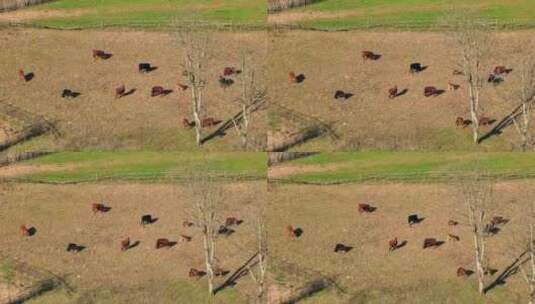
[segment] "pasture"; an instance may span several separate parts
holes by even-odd
[[[346,32],[294,31],[281,30],[270,32],[268,66],[270,77],[268,81],[272,100],[268,116],[270,130],[278,136],[291,135],[319,122],[330,127],[328,135],[296,147],[295,151],[407,150],[440,151],[510,151],[519,149],[518,138],[514,125],[504,129],[501,135],[491,137],[477,145],[472,143],[470,129],[457,127],[455,123],[456,117],[468,117],[469,109],[467,97],[468,93],[463,76],[453,76],[453,71],[460,68],[460,57],[458,49],[450,34],[427,32]],[[527,31],[497,33],[493,35],[491,52],[483,65],[490,75],[495,66],[503,65],[514,69],[504,82],[496,86],[485,82],[481,99],[484,116],[499,121],[509,114],[515,106],[512,93],[518,84],[520,76],[514,72],[523,62],[523,46],[532,42],[532,33]],[[424,89],[429,85],[445,91],[440,96],[424,97]],[[366,49],[381,55],[378,61],[362,60],[361,53]],[[412,76],[409,69],[410,63],[420,63],[428,68]],[[395,86],[407,92],[393,99],[389,98],[388,90]],[[290,72],[304,75],[305,79],[300,83],[291,83],[288,78]],[[334,99],[337,89],[354,95],[347,99]],[[448,90],[448,82],[461,86],[455,91]],[[481,128],[485,132],[492,130],[492,125]]]
[[[0,37],[4,42],[4,55],[0,60],[0,100],[14,105],[35,115],[42,116],[54,123],[60,134],[58,138],[52,135],[36,138],[15,148],[19,150],[71,151],[88,150],[110,150],[235,151],[241,149],[239,137],[233,127],[227,130],[225,135],[210,140],[200,149],[195,146],[195,132],[183,126],[182,119],[187,118],[191,120],[191,90],[182,91],[177,84],[183,83],[182,51],[174,33],[154,33],[116,30],[98,31],[87,30],[82,32],[48,30],[14,29],[0,30]],[[265,32],[214,32],[209,45],[210,58],[207,62],[207,85],[205,91],[204,116],[224,121],[235,115],[241,109],[236,100],[240,95],[241,85],[239,74],[235,79],[236,83],[228,88],[219,87],[218,79],[226,66],[240,67],[242,51],[252,58],[250,67],[255,69],[259,86],[265,83],[262,69],[266,55]],[[253,114],[254,121],[251,125],[251,136],[260,149],[265,141],[265,113],[261,110]],[[113,55],[109,60],[95,60],[92,56],[92,49],[101,49]],[[160,86],[173,91],[167,96],[151,97],[151,88],[155,86]],[[138,73],[139,62],[147,62],[158,68],[147,74]],[[116,99],[115,89],[124,84],[127,91],[133,90],[132,94]],[[29,82],[22,82],[17,75],[19,69],[35,75]],[[67,99],[60,96],[65,88],[82,94],[77,98]],[[204,135],[215,130],[218,126],[203,130]]]
[[[473,1],[451,0],[443,1],[421,0],[373,0],[363,1],[341,0],[320,0],[307,6],[269,15],[268,23],[291,24],[306,28],[331,30],[354,29],[404,29],[413,30],[432,29],[447,15],[453,11],[470,11],[477,15],[502,26],[513,27],[534,27],[533,19],[535,15],[535,7],[533,2],[528,0],[512,1],[503,1],[485,0]]]
[[[237,26],[244,26],[250,28],[266,26],[266,5],[264,0],[226,0],[220,1],[204,0],[200,1],[190,0],[138,0],[134,1],[124,0],[103,1],[87,0],[60,0],[33,7],[0,15],[0,22],[8,22],[25,23],[33,25],[64,29],[81,28],[112,27],[131,27],[157,29],[170,27],[175,22],[198,20],[210,25]]]
[[[0,234],[2,241],[2,264],[5,269],[0,274],[7,272],[11,261],[24,262],[38,269],[49,271],[65,280],[65,285],[30,301],[27,303],[122,303],[126,302],[143,303],[204,303],[209,301],[206,286],[206,278],[196,279],[188,278],[189,268],[204,269],[204,260],[200,230],[195,227],[182,227],[182,221],[194,219],[194,200],[187,184],[164,184],[106,183],[78,185],[15,184],[3,184],[0,218]],[[225,198],[219,208],[218,220],[223,222],[226,217],[233,216],[244,220],[229,237],[219,236],[217,243],[217,256],[221,268],[230,271],[228,275],[217,279],[218,284],[222,283],[255,253],[256,245],[254,221],[258,207],[265,195],[265,182],[225,182],[223,186]],[[248,275],[237,280],[236,285],[223,289],[216,297],[217,303],[248,303],[249,297],[254,295],[254,284]],[[179,241],[180,234],[192,236],[191,242],[179,242],[171,248],[154,249],[156,238],[167,238],[172,241]],[[103,202],[112,209],[105,213],[92,214],[91,204],[95,202]],[[21,236],[18,227],[22,224],[37,228],[35,235],[26,238]],[[151,214],[157,221],[143,228],[138,224],[142,214]],[[83,251],[76,253],[64,251],[68,243],[76,243],[87,247]],[[128,251],[121,251],[120,241],[129,236],[132,243],[140,242]]]
[[[498,233],[488,238],[486,249],[491,267],[498,271],[486,277],[487,284],[499,281],[485,296],[478,296],[475,276],[457,277],[456,272],[459,266],[469,270],[474,268],[473,241],[467,221],[466,206],[460,197],[458,189],[450,184],[410,184],[402,183],[367,185],[353,184],[328,186],[274,184],[269,191],[270,246],[275,271],[275,283],[280,292],[293,289],[307,282],[315,282],[323,278],[329,280],[330,286],[324,289],[318,288],[303,303],[525,303],[529,292],[519,272],[504,276],[514,267],[508,268],[522,252],[522,247],[513,246],[527,230],[524,220],[528,209],[534,198],[533,181],[502,182],[495,183],[491,216],[500,215],[510,220]],[[423,238],[434,238],[446,242],[437,248],[422,249]],[[302,229],[301,237],[290,238],[284,230],[288,225]],[[389,241],[395,237],[407,244],[389,253]],[[358,203],[368,203],[377,209],[371,213],[358,213]],[[407,216],[414,213],[425,219],[411,227],[407,223]],[[354,248],[348,252],[332,252],[337,242]],[[455,241],[448,239],[448,233],[458,236],[461,240]],[[455,226],[447,225],[450,219],[460,223]]]

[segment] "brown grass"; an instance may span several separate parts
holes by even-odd
[[[472,148],[468,129],[456,130],[454,119],[458,116],[468,117],[467,92],[462,76],[452,76],[452,71],[458,68],[457,50],[453,41],[444,33],[386,32],[338,32],[334,33],[303,31],[273,32],[270,38],[269,65],[271,77],[269,83],[273,102],[304,115],[333,123],[335,131],[342,137],[340,141],[320,146],[309,146],[302,149],[336,150],[375,149],[431,149],[435,150],[468,149]],[[531,32],[497,33],[491,52],[491,58],[485,65],[489,72],[497,65],[504,65],[515,69],[521,65],[522,46],[530,39]],[[504,100],[508,91],[513,88],[518,76],[514,72],[506,78],[506,82],[496,88],[486,85],[483,95],[484,116],[501,119],[514,107]],[[510,150],[516,146],[517,135],[512,127],[505,130],[502,136],[487,141],[481,149],[498,150]],[[433,86],[446,91],[442,96],[431,98],[424,98],[423,91],[424,86]],[[364,62],[359,54],[363,50],[370,50],[382,55],[381,60]],[[306,80],[301,84],[290,84],[287,79],[289,71],[305,74]],[[419,75],[410,76],[409,64],[413,62],[419,62],[429,68]],[[388,98],[388,89],[396,85],[400,90],[408,88],[408,93],[393,100]],[[347,101],[335,101],[333,95],[336,90],[342,90],[356,94]],[[448,82],[462,84],[461,89],[453,92],[447,91]],[[291,122],[277,122],[272,129],[283,129]],[[273,106],[271,116],[277,117],[277,108]]]
[[[139,286],[151,286],[157,283],[164,284],[177,279],[186,279],[190,267],[203,269],[202,239],[196,228],[182,228],[182,220],[192,220],[191,199],[186,187],[169,185],[132,185],[47,186],[43,185],[19,185],[4,194],[0,220],[0,236],[3,254],[64,276],[80,295],[86,292],[126,291]],[[226,216],[233,216],[245,220],[232,236],[218,240],[217,256],[223,268],[234,271],[254,253],[254,209],[264,195],[265,185],[261,183],[229,184],[225,186],[226,192],[232,199],[225,200],[219,216],[223,221]],[[155,239],[162,237],[177,240],[180,233],[193,236],[191,243],[179,243],[172,249],[154,250]],[[90,203],[104,201],[113,208],[108,213],[93,215]],[[36,235],[28,239],[21,237],[18,229],[21,224],[37,227]],[[141,241],[137,247],[125,252],[120,251],[120,241],[129,235],[132,241]],[[143,229],[139,224],[141,214],[150,214],[158,218],[157,222]],[[82,244],[89,247],[77,255],[64,251],[69,242]],[[252,282],[246,277],[239,281],[238,292],[244,294],[249,293]],[[205,279],[194,283],[202,288]]]
[[[172,34],[123,31],[88,31],[78,32],[43,30],[8,30],[0,31],[0,37],[5,43],[5,55],[0,62],[0,98],[37,114],[41,114],[58,123],[58,127],[64,136],[61,141],[51,144],[46,150],[61,149],[73,150],[88,148],[111,149],[121,148],[128,149],[195,150],[193,131],[184,129],[182,119],[190,116],[189,91],[179,92],[177,83],[182,81],[181,52]],[[262,59],[265,55],[265,35],[259,32],[241,33],[219,33],[214,35],[214,57],[207,65],[210,77],[206,93],[206,115],[224,120],[239,111],[239,106],[234,100],[239,94],[240,79],[230,88],[225,90],[219,87],[217,80],[225,66],[239,66],[241,50],[245,48],[251,50],[254,57],[259,79],[262,79]],[[217,138],[206,144],[204,149],[239,150],[239,138],[232,129],[224,138]],[[265,123],[262,112],[258,112],[252,132],[258,139],[264,137]],[[150,88],[157,85],[176,90],[166,97],[150,98]],[[115,88],[124,83],[128,89],[138,89],[134,94],[118,100],[114,99]],[[112,58],[106,61],[94,61],[91,55],[91,49],[102,49],[113,54]],[[137,72],[137,63],[146,61],[151,63],[159,68],[146,76]],[[61,92],[65,87],[83,93],[78,98],[68,101],[61,98]],[[21,83],[16,74],[21,68],[28,72],[35,72],[35,78],[27,83]]]
[[[422,292],[416,288],[422,281],[432,285],[450,281],[468,286],[475,282],[473,277],[465,279],[456,277],[456,268],[462,266],[468,269],[473,269],[472,239],[467,223],[465,207],[452,186],[444,185],[416,185],[395,184],[387,185],[306,186],[282,185],[270,189],[270,224],[272,253],[288,271],[297,273],[302,277],[307,273],[319,273],[324,276],[335,278],[339,285],[346,290],[348,296],[365,292],[383,291],[401,289],[414,294],[417,303]],[[511,252],[509,248],[513,235],[522,229],[519,223],[535,194],[531,182],[498,183],[495,189],[496,206],[489,216],[500,215],[511,220],[498,234],[488,239],[487,249],[491,265],[501,273],[513,260],[512,256],[519,253]],[[508,279],[499,293],[505,292],[517,297],[525,297],[524,283],[520,275],[514,275]],[[300,239],[289,240],[284,233],[286,225],[303,228],[304,232]],[[439,248],[422,250],[423,238],[432,237],[447,242]],[[391,254],[388,250],[388,241],[397,236],[399,241],[408,240],[408,245]],[[358,214],[356,204],[367,202],[378,208],[373,214]],[[416,213],[425,220],[411,229],[407,224],[407,215]],[[336,243],[354,246],[353,250],[346,254],[336,254],[332,251]],[[460,242],[448,242],[447,232],[460,236]],[[448,226],[448,219],[453,219],[461,223],[454,227]],[[455,304],[460,298],[460,294],[450,294]],[[528,193],[520,193],[520,188],[528,186]],[[496,291],[491,291],[488,297],[493,298]],[[297,282],[290,281],[295,286]]]

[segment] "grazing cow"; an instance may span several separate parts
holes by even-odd
[[[215,276],[224,276],[230,272],[228,271],[227,271],[221,268],[217,267],[213,269],[213,272]]]
[[[491,220],[491,224],[494,225],[506,224],[508,221],[508,220],[501,216],[494,216]]]
[[[464,75],[466,74],[462,71],[458,70],[454,70],[453,73],[454,76]]]
[[[410,73],[413,74],[418,73],[424,70],[424,69],[421,64],[422,63],[411,63],[410,66]]]
[[[161,239],[157,239],[156,243],[156,247],[154,248],[158,249],[166,247],[169,248],[175,245],[175,242],[172,242],[165,238],[159,238]]]
[[[205,272],[198,270],[194,268],[190,268],[188,275],[191,278],[199,278],[205,275]]]
[[[393,87],[388,90],[390,100],[391,99],[392,99],[396,97],[397,97],[398,93],[398,88],[399,87],[395,86]]]
[[[490,118],[486,117],[480,117],[478,120],[478,125],[481,126],[487,126],[491,124],[492,122],[492,120]]]
[[[456,120],[456,125],[457,127],[461,127],[465,128],[466,127],[472,123],[472,121],[467,119],[466,120],[462,117],[457,117]]]
[[[121,85],[121,86],[116,88],[115,91],[115,97],[116,99],[119,98],[123,97],[126,92],[126,90],[125,85]]]
[[[295,73],[293,72],[289,72],[288,74],[288,78],[290,83],[297,83],[297,78]]]
[[[235,74],[240,74],[241,72],[242,71],[233,67],[225,67],[223,71],[223,75],[226,76],[231,76]]]
[[[449,220],[448,223],[449,226],[454,226],[458,225],[458,222],[453,220]]]
[[[218,81],[219,81],[220,86],[225,89],[226,88],[230,87],[234,82],[234,80],[232,79],[221,76],[220,76]]]
[[[125,251],[129,249],[130,245],[130,239],[128,236],[127,238],[121,241],[121,251]]]
[[[138,67],[138,71],[141,73],[148,73],[156,69],[156,67],[152,67],[150,63],[139,63]]]
[[[25,82],[29,81],[29,78],[21,68],[18,73],[20,80],[21,80]]]
[[[179,83],[178,82],[178,87],[183,91],[187,90],[189,87],[189,86]]]
[[[353,247],[352,246],[348,246],[340,243],[338,243],[335,245],[334,252],[342,252],[346,253],[353,249]]]
[[[80,93],[72,91],[73,90],[68,89],[64,89],[62,92],[62,98],[75,98],[80,95]]]
[[[407,220],[410,227],[412,227],[412,225],[419,223],[421,220],[418,216],[417,214],[413,214],[409,215]]]
[[[99,212],[104,213],[108,212],[108,211],[112,208],[104,205],[105,204],[97,203],[93,203],[92,206],[92,211],[95,213]]]
[[[496,66],[493,71],[494,76],[495,75],[499,75],[508,74],[512,71],[512,69],[508,69],[504,66]]]
[[[353,94],[351,93],[346,92],[339,90],[337,90],[334,95],[334,98],[337,99],[344,99],[346,100],[353,96]]]
[[[363,203],[359,203],[358,206],[358,212],[361,213],[370,213],[374,211],[376,209],[368,204]]]
[[[191,238],[193,237],[185,235],[181,234],[180,235],[180,241],[183,242],[189,242],[193,239]]]
[[[148,224],[152,224],[154,221],[154,220],[151,215],[144,215],[141,217],[140,224],[140,225],[144,227],[144,226]]]
[[[398,240],[396,236],[395,238],[389,241],[389,251],[393,251],[397,249],[398,247]]]
[[[488,83],[491,83],[496,86],[497,85],[503,82],[504,80],[503,78],[498,76],[494,74],[490,74],[487,80]]]
[[[95,50],[92,50],[93,59],[101,59],[106,60],[112,57],[112,54],[110,53],[106,53],[106,52],[102,50],[98,50],[94,49]]]
[[[294,230],[293,226],[289,225],[285,227],[285,233],[288,237],[292,238],[296,237],[295,228]]]
[[[424,96],[426,97],[437,96],[441,94],[440,90],[435,87],[431,86],[428,86],[424,88]]]
[[[186,220],[184,222],[183,220],[182,226],[185,227],[191,227],[195,224],[194,223]]]
[[[169,90],[164,88],[160,86],[153,86],[151,90],[151,97],[162,96],[164,96],[172,92],[172,90]]]
[[[374,60],[372,61],[378,60],[381,56],[378,54],[373,53],[375,52],[369,51],[362,51],[361,54],[362,58],[364,61],[369,60]]]
[[[424,249],[432,247],[437,247],[442,243],[436,240],[438,239],[432,238],[426,238],[425,240],[424,238],[423,249]]]
[[[203,128],[207,127],[211,127],[216,125],[221,122],[213,118],[209,117],[207,118],[203,118],[201,121],[201,127]]]
[[[454,91],[459,89],[460,87],[460,85],[449,82],[448,83],[448,90],[450,91]]]
[[[233,233],[234,233],[234,230],[227,227],[223,225],[221,225],[218,230],[218,234],[220,234],[224,235],[228,237],[229,236]]]
[[[451,241],[460,241],[460,237],[456,235],[450,234],[448,232],[448,239]]]
[[[225,222],[225,226],[240,225],[243,221],[238,219],[234,217],[228,217]]]
[[[457,275],[458,277],[462,277],[467,276],[468,272],[467,270],[462,267],[459,267],[457,270]]]
[[[74,244],[76,243],[69,243],[66,250],[68,252],[79,252],[86,248],[85,247],[85,246]]]
[[[20,231],[22,236],[29,236],[31,235],[30,231],[25,225],[21,225],[20,227]]]
[[[183,118],[183,126],[186,128],[191,128],[195,127],[195,121],[190,121],[186,118]]]

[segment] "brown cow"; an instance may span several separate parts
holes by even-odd
[[[153,86],[151,90],[151,97],[164,96],[169,94],[173,91],[172,90],[166,89],[160,86]]]
[[[240,225],[242,222],[242,220],[240,220],[234,217],[228,217],[225,222],[225,226]]]
[[[460,237],[452,234],[448,234],[448,239],[451,241],[460,241]]]
[[[456,126],[458,127],[462,127],[464,128],[471,124],[472,122],[471,120],[465,119],[462,117],[457,117],[456,120]]]
[[[24,71],[21,68],[18,73],[20,80],[21,80],[25,82],[27,81],[26,75]]]
[[[398,93],[398,88],[399,87],[395,86],[393,87],[388,90],[389,94],[389,98],[392,99],[396,97],[397,97]]]
[[[20,227],[20,231],[22,236],[30,236],[30,232],[28,228],[24,225],[21,225]]]
[[[478,120],[478,125],[481,126],[486,126],[490,125],[492,120],[490,118],[486,117],[480,117]]]
[[[189,242],[193,239],[191,238],[193,237],[189,236],[183,234],[180,234],[180,241],[183,242]]]
[[[460,85],[449,82],[448,83],[448,90],[451,91],[455,91],[459,89],[460,87]]]
[[[290,83],[298,83],[297,77],[295,73],[293,72],[289,72],[288,74],[288,78]]]
[[[103,213],[108,212],[111,208],[104,205],[104,204],[99,203],[95,203],[93,204],[92,205],[92,211],[95,213],[99,212]]]
[[[285,233],[288,237],[293,238],[296,236],[295,233],[295,228],[294,230],[293,226],[289,225],[285,228]]]
[[[126,92],[126,90],[125,85],[121,85],[121,86],[116,88],[115,91],[115,97],[116,99],[119,98],[123,97]]]
[[[178,83],[178,87],[183,91],[187,90],[187,89],[190,87],[181,83]]]
[[[157,239],[156,244],[156,249],[161,249],[159,248],[167,247],[169,248],[175,245],[175,242],[172,242],[165,238],[159,238],[161,239]]]
[[[194,278],[194,277],[198,278],[202,277],[205,273],[205,272],[198,270],[194,268],[190,268],[188,275],[190,278]]]
[[[459,267],[457,270],[457,275],[458,277],[462,277],[467,276],[467,270],[462,267]]]
[[[513,69],[508,69],[504,66],[496,66],[493,71],[493,74],[496,75],[509,74],[512,70]]]
[[[129,249],[130,245],[130,239],[128,236],[127,238],[121,241],[121,251],[125,251]]]
[[[361,54],[363,60],[378,60],[380,57],[380,55],[373,53],[375,52],[364,50],[366,51],[362,51]]]
[[[434,238],[426,238],[425,240],[424,238],[423,249],[424,249],[432,247],[438,247],[441,243],[441,242]]]
[[[106,51],[94,49],[93,51],[92,49],[93,58],[96,59],[98,58],[101,59],[105,60],[110,58],[113,55],[109,53],[104,52]]]
[[[398,240],[396,236],[395,238],[389,241],[389,250],[392,251],[396,250],[398,247]]]
[[[242,71],[233,67],[225,67],[223,73],[224,76],[231,76],[235,74],[240,74],[241,72]]]
[[[195,125],[195,121],[190,121],[186,118],[183,118],[183,126],[186,128],[193,128]]]
[[[203,128],[207,127],[211,127],[216,125],[221,121],[217,121],[216,119],[209,117],[207,118],[203,118],[201,121],[201,127]]]
[[[368,204],[360,203],[358,205],[358,212],[361,213],[370,213],[374,211],[376,209]]]
[[[508,220],[501,216],[494,216],[491,220],[491,224],[495,226],[496,225],[504,224],[508,222]]]
[[[448,223],[449,226],[454,226],[458,225],[458,222],[453,220],[449,220]]]
[[[215,267],[217,268],[214,268],[213,272],[215,276],[223,276],[227,274],[229,272],[219,267]]]
[[[428,86],[424,88],[424,96],[427,97],[436,96],[440,95],[440,90],[435,87],[431,86]]]

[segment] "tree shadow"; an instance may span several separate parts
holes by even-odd
[[[505,284],[507,279],[513,275],[519,272],[520,268],[520,266],[529,261],[529,257],[523,260],[523,256],[527,254],[528,252],[529,251],[525,251],[514,260],[502,273],[500,273],[496,279],[484,289],[484,293],[486,293],[490,291],[496,287]]]
[[[251,256],[246,262],[235,271],[220,285],[216,288],[214,289],[213,293],[216,294],[221,291],[229,287],[233,287],[237,284],[237,280],[244,276],[248,273],[248,267],[252,267],[256,265],[258,262],[256,260],[253,264],[253,260],[257,257],[259,253],[257,252]]]

